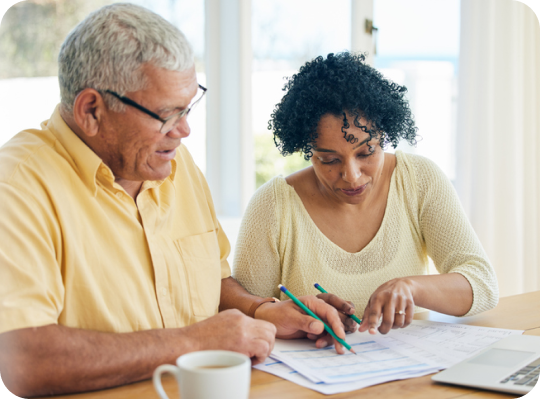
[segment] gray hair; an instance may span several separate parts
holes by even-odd
[[[118,3],[103,7],[90,14],[70,32],[61,47],[58,59],[61,102],[66,111],[72,112],[76,96],[85,88],[94,88],[102,93],[108,89],[123,94],[145,88],[146,78],[141,69],[142,64],[149,63],[156,67],[177,71],[187,70],[194,65],[193,50],[182,33],[173,25],[158,15],[142,7],[125,3]],[[122,112],[125,108],[123,104],[111,96],[104,96],[107,105],[116,112]]]

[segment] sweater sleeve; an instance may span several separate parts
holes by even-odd
[[[455,190],[450,181],[438,166],[428,159],[415,157],[415,173],[418,186],[419,223],[428,254],[432,259],[439,273],[458,273],[463,275],[471,285],[473,293],[473,303],[466,316],[470,316],[491,309],[498,304],[498,285],[495,272],[483,248],[466,215]]]
[[[258,189],[250,201],[243,217],[236,245],[233,267],[233,277],[250,293],[263,297],[279,297],[278,285],[281,281],[281,266],[279,250],[279,242],[280,228],[279,224],[280,214],[277,200],[279,195],[276,191],[279,181],[279,177],[268,182]]]

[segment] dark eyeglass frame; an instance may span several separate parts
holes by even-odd
[[[203,92],[201,96],[189,107],[174,114],[166,118],[163,118],[134,101],[127,97],[119,95],[119,94],[111,90],[105,90],[105,92],[112,95],[125,104],[133,107],[145,113],[153,118],[162,122],[163,123],[160,129],[160,134],[166,134],[172,130],[176,124],[176,123],[171,126],[171,128],[166,131],[163,131],[166,123],[170,120],[174,119],[179,120],[185,116],[187,116],[196,104],[199,103],[206,93],[207,89],[199,83],[198,86]]]

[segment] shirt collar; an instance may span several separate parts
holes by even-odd
[[[103,162],[100,157],[77,136],[66,123],[60,114],[60,105],[58,105],[50,119],[47,123],[47,126],[67,152],[79,175],[84,183],[95,197],[97,192],[96,175],[98,169]]]
[[[66,123],[60,114],[60,105],[58,105],[50,119],[47,123],[47,126],[66,150],[81,178],[95,197],[97,193],[97,188],[96,177],[100,170],[110,180],[114,183],[114,177],[112,172],[108,166],[104,164],[100,157],[77,136]],[[165,180],[169,179],[173,182],[175,177],[177,168],[177,162],[175,158],[171,162],[171,172],[167,179],[158,181],[146,182],[151,187],[156,187],[161,185]]]

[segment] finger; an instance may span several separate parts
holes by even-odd
[[[414,311],[415,305],[413,301],[411,300],[409,300],[407,306],[405,314],[405,318],[403,328],[404,328],[410,325],[413,319],[414,315]]]
[[[350,309],[349,312],[345,312],[345,313],[350,314],[351,314],[351,315],[356,313],[356,310],[354,305],[353,302],[349,301],[346,302],[350,305]]]
[[[252,320],[251,332],[252,336],[258,339],[262,339],[266,341],[271,345],[275,342],[275,338],[277,330],[274,324],[263,320],[250,319]]]
[[[296,324],[298,329],[304,331],[309,334],[318,335],[322,334],[324,331],[324,323],[319,320],[315,319],[311,316],[305,315],[299,315],[300,320]]]
[[[274,347],[275,341],[275,336],[276,328],[270,323],[266,323],[272,325],[272,329],[266,326],[265,325],[263,331],[259,331],[254,340],[256,347],[259,351],[255,355],[261,362],[268,357],[271,353]]]
[[[338,337],[345,339],[346,334],[345,333],[344,326],[340,319],[339,312],[334,308],[321,299],[317,298],[314,296],[305,296],[299,298],[308,308],[331,328]],[[324,324],[319,321],[317,324],[310,323],[307,329],[305,325],[299,324],[300,328],[301,328],[308,333],[317,334],[321,334],[324,329]],[[304,316],[309,320],[310,316]]]
[[[340,354],[344,354],[345,352],[345,348],[337,341],[330,335],[327,332],[316,341],[316,347],[318,348],[322,348],[327,347],[333,344],[335,348],[336,351]]]
[[[369,333],[373,335],[377,333],[379,324],[382,314],[383,309],[381,303],[376,301],[375,303],[371,304],[367,316],[367,325]]]
[[[315,344],[317,348],[323,348],[332,345],[332,338],[329,334],[325,332],[325,333],[319,336],[318,337]]]
[[[338,313],[339,316],[346,332],[355,332],[357,328],[357,323],[352,319],[350,317],[343,313]]]
[[[360,332],[364,332],[368,330],[369,329],[368,316],[370,311],[370,307],[369,302],[368,304],[364,310],[361,323],[359,326],[358,331]]]
[[[382,321],[378,329],[381,334],[387,334],[391,329],[394,324],[395,318],[395,313],[396,307],[394,301],[390,301],[390,302],[385,304],[383,310],[383,316]]]
[[[319,316],[323,320],[324,320],[337,336],[343,339],[345,339],[346,334],[345,333],[344,325],[340,317],[340,313],[332,306],[331,306],[321,299],[315,298],[309,300],[310,307],[313,312]],[[332,294],[325,294],[328,295],[334,295]]]
[[[334,294],[328,293],[318,294],[317,297],[332,306],[339,311],[348,314],[353,314],[355,309],[353,304],[349,301],[343,299]]]
[[[354,305],[351,301],[346,301],[334,294],[325,293],[317,295],[317,298],[321,299],[332,306],[338,310],[338,314],[346,332],[355,332],[357,328],[357,323],[351,318],[347,316],[350,315],[355,314],[355,310]]]
[[[392,328],[393,329],[403,328],[404,326],[406,315],[406,311],[407,305],[405,300],[402,296],[397,299],[397,304],[395,308],[394,321]]]
[[[321,335],[324,331],[324,323],[316,319],[309,315],[297,305],[291,302],[291,306],[297,311],[291,312],[287,312],[287,323],[289,328],[299,330],[309,334]],[[315,300],[325,303],[312,296],[310,297],[303,297],[299,298],[311,311],[320,317],[320,313],[312,303]],[[330,306],[325,304],[326,306]]]
[[[275,343],[276,327],[271,323],[261,320],[249,319],[253,322],[251,328],[248,334],[252,337],[250,344],[254,345],[254,348],[250,357],[255,357],[262,362],[267,357],[270,355]]]
[[[321,299],[338,310],[338,314],[346,332],[355,332],[358,325],[353,319],[348,316],[355,314],[356,310],[355,311],[354,304],[350,301],[346,301],[342,299],[336,295],[332,294],[320,294],[316,297]]]
[[[343,354],[345,353],[345,349],[342,344],[338,342],[338,341],[332,338],[334,343],[335,349],[338,354]]]
[[[394,325],[393,323],[392,329],[396,329],[403,328],[405,325],[405,319],[406,315],[405,311],[396,309],[394,316]]]
[[[323,300],[319,298],[309,297],[302,298],[306,305],[316,314],[324,320],[337,337],[345,340],[345,333],[344,326],[341,320],[339,312],[332,306],[331,306]],[[336,340],[334,340],[335,348],[338,353],[343,354],[345,351],[342,345]],[[324,345],[324,343],[329,342],[325,339],[321,340],[319,345]],[[331,294],[326,297],[332,298]]]
[[[259,364],[263,362],[270,355],[272,348],[266,340],[256,339],[252,341],[252,344],[248,355],[251,359],[253,365]]]

